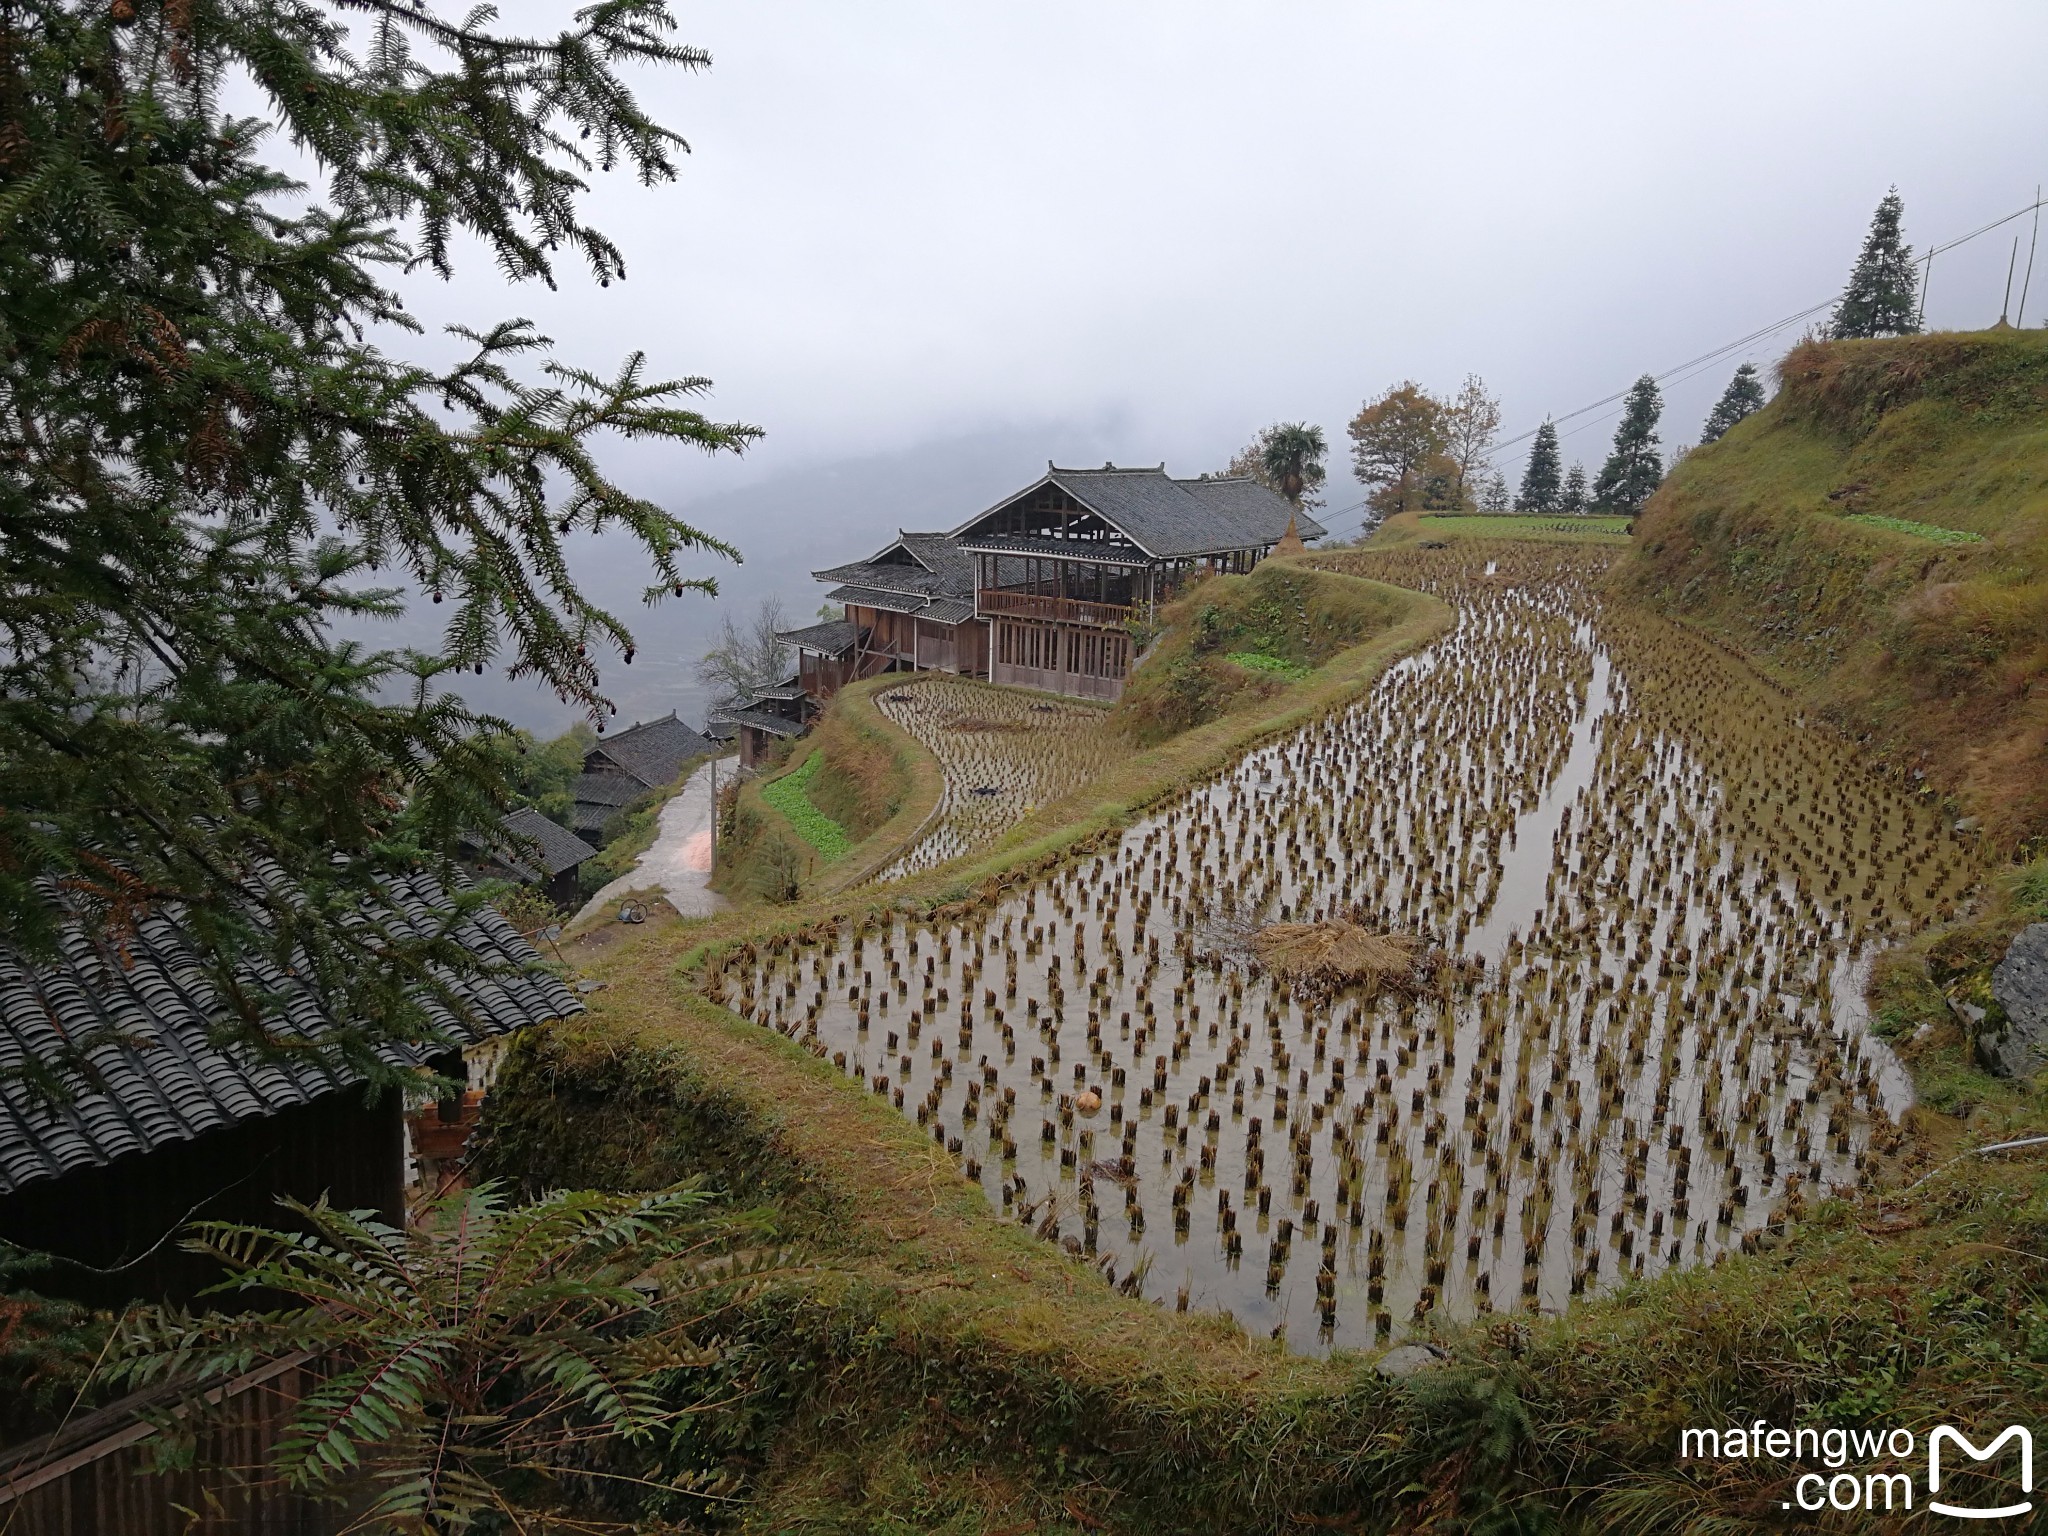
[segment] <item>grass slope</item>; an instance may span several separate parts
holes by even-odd
[[[1140,745],[1153,745],[1230,714],[1258,707],[1346,650],[1389,628],[1405,611],[1405,602],[1393,589],[1323,573],[1286,560],[1266,561],[1247,576],[1212,577],[1202,582],[1163,612],[1167,635],[1129,679],[1123,696],[1110,715],[1110,726]]]
[[[1634,553],[1617,571],[1617,590],[1719,634],[1758,658],[1899,773],[1921,776],[1983,821],[1996,846],[2013,849],[2048,834],[2048,333],[1997,331],[1799,346],[1781,364],[1782,391],[1768,407],[1681,462],[1638,520]]]
[[[810,887],[835,888],[873,867],[913,833],[936,804],[942,787],[936,764],[921,745],[882,715],[872,704],[875,692],[900,684],[901,678],[876,677],[851,685],[836,695],[815,727],[790,756],[795,767],[774,779],[741,787],[723,818],[717,888],[733,898],[789,901]]]
[[[826,860],[842,857],[853,845],[845,827],[817,807],[809,796],[809,790],[825,760],[822,751],[812,751],[798,768],[765,785],[762,790],[763,799],[787,819],[795,831]]]

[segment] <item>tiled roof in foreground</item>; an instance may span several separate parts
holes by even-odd
[[[34,965],[0,943],[0,1194],[284,1110],[360,1084],[360,1075],[312,1051],[281,1058],[213,1040],[209,1026],[224,1010],[200,966],[193,942],[174,915],[163,910],[142,920],[121,961],[107,961],[77,931],[66,937],[60,961]],[[421,1002],[443,1044],[384,1044],[376,1054],[395,1067],[415,1067],[447,1049],[582,1011],[582,1006],[560,979],[539,969],[536,952],[495,910],[485,906],[464,921],[453,936],[483,963],[484,975],[441,978],[469,1015],[461,1018],[436,997]],[[287,1043],[315,1044],[336,1026],[314,994],[295,977],[254,962],[243,971],[252,988],[278,995],[267,1025]],[[439,886],[424,874],[386,885],[398,926],[426,934],[446,902]],[[37,1080],[61,1085],[61,1094],[36,1092]]]

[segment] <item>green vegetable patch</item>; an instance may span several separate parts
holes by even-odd
[[[814,751],[796,770],[764,786],[762,794],[767,803],[786,818],[799,835],[827,860],[838,859],[851,848],[851,840],[843,826],[817,809],[808,798],[806,787],[821,766],[822,757]]]

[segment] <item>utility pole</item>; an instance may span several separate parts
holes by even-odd
[[[2010,324],[2008,318],[2011,294],[2011,284],[2016,269],[2017,247],[2017,237],[2015,236],[2009,261],[2008,276],[2003,299],[1999,324],[2004,327]]]
[[[2037,184],[2037,197],[2033,212],[2033,226],[2029,249],[2029,264],[2023,280],[2021,297],[2015,325],[2023,327],[2025,307],[2030,286],[2031,274],[2037,242],[2041,201],[2041,189]]]

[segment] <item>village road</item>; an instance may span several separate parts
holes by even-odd
[[[736,771],[733,758],[721,758],[700,767],[661,809],[654,844],[641,856],[637,867],[602,887],[577,914],[577,922],[605,914],[630,892],[657,893],[682,916],[702,916],[726,909],[728,902],[708,887],[712,868],[713,773],[724,783]]]

